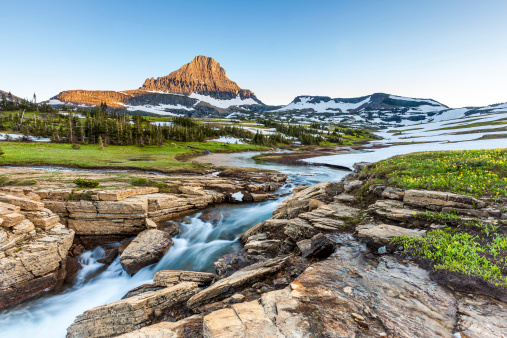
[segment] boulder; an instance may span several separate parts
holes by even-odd
[[[120,262],[124,269],[130,274],[134,274],[142,268],[152,264],[161,259],[173,244],[169,234],[161,230],[149,229],[140,233],[126,248],[120,255]]]
[[[155,291],[146,292],[116,302],[91,309],[76,317],[75,321],[67,330],[67,338],[87,337],[91,338],[100,337],[108,337],[115,336],[133,331],[149,325],[158,317],[162,316],[164,311],[181,306],[193,295],[200,291],[197,283],[185,282],[174,286]]]

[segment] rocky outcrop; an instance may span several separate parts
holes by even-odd
[[[188,309],[194,309],[202,305],[219,300],[223,299],[233,294],[237,290],[242,287],[253,284],[265,276],[274,274],[281,269],[286,258],[277,258],[257,263],[240,270],[228,277],[220,280],[214,284],[200,292],[191,298],[187,303]]]
[[[337,337],[362,336],[367,337],[451,337],[456,319],[458,303],[451,291],[434,283],[426,271],[413,264],[403,264],[391,257],[384,256],[377,261],[365,258],[366,248],[348,235],[344,235],[339,240],[340,247],[329,259],[313,264],[287,288],[263,294],[261,300],[232,306],[232,308],[216,311],[204,317],[203,336],[211,337],[255,336],[268,337],[306,337],[323,335]]]
[[[193,295],[200,291],[197,283],[186,282],[157,291],[150,291],[106,305],[97,307],[87,311],[77,317],[74,322],[67,330],[67,338],[88,337],[110,337],[133,331],[149,325],[161,317],[170,320],[181,319],[184,314],[184,303]],[[171,309],[174,313],[171,316]],[[181,310],[178,309],[183,306]]]
[[[220,99],[232,99],[239,95],[242,98],[255,98],[255,96],[250,90],[243,90],[234,82],[227,77],[225,70],[221,67],[219,63],[212,58],[203,56],[197,56],[189,63],[183,66],[179,69],[166,76],[157,78],[148,78],[140,89],[146,90],[185,94],[196,93],[207,95]]]
[[[140,233],[125,249],[120,256],[120,263],[127,273],[134,274],[144,267],[152,264],[161,259],[173,244],[169,234],[163,231],[154,229],[148,229]]]
[[[63,225],[58,223],[58,216],[44,208],[44,204],[33,200],[21,194],[0,194],[0,216],[2,220],[0,228],[0,307],[9,305],[37,295],[47,290],[51,290],[66,278],[66,261],[68,252],[73,242],[74,234],[72,230],[65,229]]]

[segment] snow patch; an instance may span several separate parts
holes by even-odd
[[[260,104],[251,98],[243,99],[238,94],[235,99],[224,100],[216,99],[212,97],[205,95],[195,93],[191,93],[188,97],[204,102],[211,104],[213,106],[225,109],[232,106],[251,105],[257,105]]]

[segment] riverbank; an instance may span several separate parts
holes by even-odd
[[[5,166],[60,166],[72,168],[95,169],[109,169],[155,171],[163,173],[203,173],[210,167],[204,164],[183,161],[179,159],[197,154],[213,152],[228,153],[240,151],[255,150],[259,151],[270,149],[262,146],[246,144],[229,144],[213,142],[177,142],[167,143],[163,146],[108,146],[100,149],[98,145],[80,145],[75,150],[71,144],[45,143],[0,142],[0,147],[4,152],[0,157],[0,165]]]
[[[433,186],[442,190],[417,190],[399,183],[397,172],[381,171],[394,163],[382,162],[369,166],[356,166],[356,171],[343,182],[326,182],[294,189],[294,195],[278,206],[271,218],[252,227],[241,236],[244,250],[227,255],[215,262],[215,277],[204,290],[194,289],[205,277],[197,274],[185,279],[164,279],[175,272],[158,272],[149,291],[115,303],[87,311],[68,329],[68,337],[97,336],[96,328],[113,335],[125,333],[125,337],[152,336],[164,334],[184,337],[186,328],[206,337],[218,337],[238,335],[287,336],[321,335],[340,336],[353,332],[357,335],[403,337],[407,336],[450,337],[457,334],[468,336],[501,337],[507,333],[505,309],[507,299],[505,271],[501,269],[506,253],[504,246],[507,196],[505,192],[477,196],[474,189],[482,187],[487,179],[477,180],[471,191],[460,194],[448,192],[452,187]],[[478,165],[464,167],[447,166],[448,172],[459,180],[468,180],[473,172],[479,173],[494,166],[505,167],[495,158],[485,159],[484,152],[466,152],[462,157]],[[139,314],[151,308],[149,304],[169,293],[177,296],[177,301],[161,305],[154,310],[161,315],[149,319],[125,312],[127,308],[134,307]],[[434,170],[419,171],[420,179],[434,177],[439,170],[437,165]],[[410,155],[391,160],[408,163],[422,155]],[[118,329],[117,322],[130,318],[133,323]],[[431,156],[435,160],[446,159],[447,153]],[[460,170],[471,170],[466,178],[459,174]],[[144,328],[147,319],[152,325]]]

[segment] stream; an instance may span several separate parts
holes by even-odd
[[[130,290],[143,284],[151,283],[156,272],[162,270],[187,270],[213,272],[213,263],[224,255],[242,249],[238,239],[239,235],[254,225],[271,217],[274,210],[286,197],[260,203],[224,204],[202,210],[179,220],[181,233],[173,238],[174,244],[160,261],[144,268],[131,277],[123,271],[118,257],[108,267],[96,261],[104,256],[104,250],[100,247],[85,252],[78,257],[83,267],[75,278],[72,285],[68,285],[66,289],[52,292],[9,308],[0,312],[0,337],[65,337],[67,327],[71,325],[76,316],[91,308],[119,300]],[[308,185],[330,180],[339,181],[347,175],[348,171],[316,166],[293,166],[265,163],[257,163],[250,157],[258,153],[250,152],[229,154],[212,154],[199,157],[199,161],[205,161],[218,165],[272,169],[289,175],[287,183],[277,191],[281,194],[290,192],[295,185]],[[220,219],[213,224],[202,221],[198,216],[210,210],[222,213]]]

